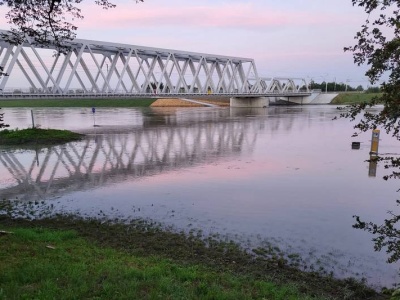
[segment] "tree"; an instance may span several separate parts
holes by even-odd
[[[366,91],[366,93],[379,93],[381,92],[381,88],[378,86],[370,86],[372,87],[368,87]]]
[[[356,88],[356,92],[357,91],[361,92],[364,91],[364,89],[362,85],[358,85]]]
[[[310,89],[319,89],[323,91],[325,91],[325,88],[327,88],[327,91],[330,92],[342,92],[346,91],[346,84],[342,83],[330,82],[325,83],[325,82],[320,83],[316,83],[316,82],[312,80],[309,85]],[[357,89],[353,87],[351,86],[347,86],[347,91],[356,91],[356,90]],[[357,88],[358,91],[361,87],[361,90],[359,91],[363,91],[362,85]]]
[[[400,2],[396,0],[352,0],[353,5],[361,6],[368,15],[360,30],[355,37],[357,44],[344,49],[353,53],[354,62],[359,65],[366,64],[370,67],[366,73],[372,85],[382,79],[388,77],[382,84],[380,90],[383,93],[366,103],[351,105],[340,116],[353,119],[360,114],[362,118],[354,127],[362,132],[380,127],[400,140],[400,22]],[[400,232],[399,227],[400,215],[389,211],[389,218],[384,221],[382,225],[371,222],[363,222],[359,216],[355,216],[357,222],[353,227],[365,230],[374,235],[375,250],[379,251],[385,248],[389,255],[388,262],[394,262],[400,260]],[[399,177],[400,158],[392,157],[378,157],[374,159],[385,162],[385,168],[395,168],[391,174],[384,177],[386,179]],[[378,103],[383,103],[383,109],[376,114],[370,112],[365,109]],[[399,199],[396,203],[400,204]]]
[[[0,113],[0,129],[4,128],[9,127],[9,125],[4,123],[4,113]],[[3,72],[4,68],[0,66],[0,79],[3,76],[7,76],[9,75],[4,72],[4,70]]]
[[[52,45],[60,52],[66,52],[70,48],[64,43],[75,38],[77,27],[73,24],[73,20],[84,18],[79,7],[83,0],[0,0],[0,5],[7,5],[10,9],[6,15],[7,22],[11,25],[11,34],[3,35],[10,43],[19,44],[23,42],[28,36],[34,44],[46,46]],[[95,0],[94,3],[100,6],[104,9],[109,9],[116,6],[108,0]],[[136,0],[136,2],[143,2],[143,0]]]
[[[353,53],[354,62],[358,65],[367,64],[369,68],[366,74],[372,84],[378,82],[384,75],[388,77],[387,81],[383,82],[381,87],[382,95],[374,98],[369,102],[353,105],[341,116],[350,117],[353,121],[356,116],[361,114],[364,118],[354,127],[361,131],[365,131],[376,128],[379,126],[384,128],[388,133],[390,132],[399,139],[400,125],[398,119],[400,115],[400,24],[400,3],[396,0],[352,0],[353,5],[363,7],[368,16],[361,28],[355,37],[357,44],[343,49]],[[375,105],[381,102],[384,106],[383,110],[377,114],[372,114],[364,109]],[[370,17],[378,14],[375,20],[370,21]]]
[[[3,118],[4,117],[4,113],[0,113],[0,129],[3,128],[9,127],[9,125],[4,123]]]

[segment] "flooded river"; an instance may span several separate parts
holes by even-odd
[[[307,107],[272,107],[265,109],[198,108],[184,109],[97,109],[94,116],[89,108],[34,109],[35,122],[43,128],[67,129],[87,134],[84,140],[64,145],[34,150],[19,150],[0,148],[0,198],[51,204],[52,212],[68,212],[90,217],[152,220],[180,230],[201,230],[205,235],[217,234],[223,239],[234,240],[249,249],[260,246],[278,247],[287,254],[300,254],[305,264],[316,270],[321,269],[340,277],[366,278],[371,285],[390,285],[398,280],[398,264],[386,264],[386,254],[374,252],[370,234],[351,228],[354,223],[353,215],[360,215],[365,220],[382,223],[389,210],[395,210],[399,182],[395,180],[384,181],[381,177],[389,172],[380,165],[368,164],[371,134],[367,133],[355,138],[351,136],[354,131],[349,120],[332,120],[338,111],[333,106],[311,106]],[[24,128],[31,125],[30,109],[4,109],[5,121],[15,128]],[[381,132],[380,153],[399,154],[399,142]],[[351,150],[352,141],[362,142],[359,150]]]

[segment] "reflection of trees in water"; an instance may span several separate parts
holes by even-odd
[[[152,127],[130,133],[118,134],[104,134],[91,136],[79,143],[69,143],[65,145],[47,148],[40,151],[39,155],[32,151],[19,153],[7,152],[0,152],[0,162],[8,172],[10,176],[17,185],[3,189],[1,193],[4,198],[12,199],[16,198],[30,200],[43,199],[47,196],[56,196],[60,194],[103,186],[104,184],[122,181],[128,178],[138,178],[155,175],[177,169],[199,164],[208,164],[221,158],[253,151],[256,141],[258,131],[253,129],[255,122],[224,122],[214,123],[208,122],[185,126],[163,127]]]
[[[400,214],[390,210],[387,212],[388,216],[381,224],[371,221],[365,222],[360,216],[354,215],[356,222],[353,226],[353,228],[361,229],[373,235],[374,250],[379,251],[384,250],[388,254],[387,263],[397,263],[400,259]],[[369,163],[369,176],[376,177],[376,172],[377,164],[383,162],[385,170],[389,171],[389,174],[383,176],[383,180],[396,179],[400,179],[400,174],[399,170],[400,166],[400,159],[396,153],[389,153],[387,157],[380,156],[373,152],[372,153],[372,145],[371,148]],[[400,206],[400,200],[396,200],[397,207]],[[374,137],[374,132],[371,143],[373,143]],[[378,135],[378,141],[379,139],[379,133]]]

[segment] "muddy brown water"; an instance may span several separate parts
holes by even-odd
[[[59,146],[26,150],[13,149],[2,147],[0,153],[0,199],[17,199],[21,202],[35,201],[51,205],[51,213],[66,212],[91,217],[129,219],[141,218],[156,221],[179,230],[200,230],[206,235],[218,234],[222,239],[234,240],[249,249],[256,247],[277,247],[287,254],[300,254],[304,264],[341,277],[366,278],[369,284],[376,286],[389,286],[398,281],[398,264],[386,264],[386,253],[374,252],[370,234],[352,228],[353,214],[380,223],[387,217],[387,210],[395,210],[399,182],[395,180],[384,181],[381,177],[389,172],[381,165],[375,166],[368,163],[371,136],[368,132],[356,138],[350,136],[354,131],[350,122],[342,119],[331,121],[338,111],[332,106],[310,106],[306,107],[271,107],[266,109],[184,108],[97,109],[94,116],[90,108],[48,108],[34,109],[35,122],[43,128],[67,129],[87,134],[84,140]],[[6,121],[13,128],[25,128],[31,125],[30,109],[3,109]],[[381,132],[379,153],[400,154],[398,141]],[[361,142],[359,150],[351,149],[354,141]]]

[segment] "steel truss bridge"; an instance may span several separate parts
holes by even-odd
[[[28,38],[21,45],[13,45],[7,42],[7,31],[0,31],[0,65],[8,75],[0,78],[0,98],[13,97],[148,97],[210,96],[247,97],[290,96],[307,96],[311,94],[304,78],[266,78],[260,77],[253,59],[181,51],[124,44],[78,39],[69,42],[70,50],[67,54],[58,53],[51,46],[44,48],[36,45]]]

